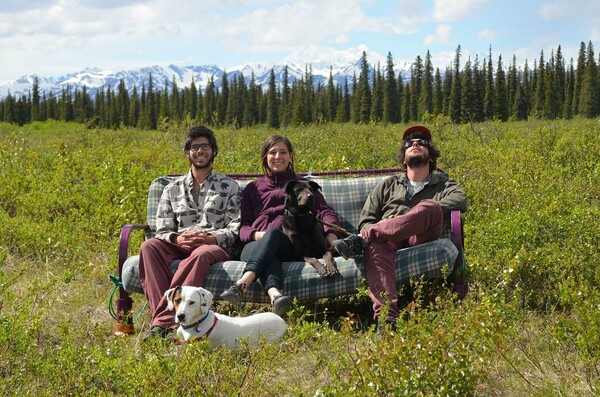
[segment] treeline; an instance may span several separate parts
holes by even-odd
[[[221,87],[217,89],[212,76],[203,92],[192,82],[190,86],[180,89],[174,79],[162,89],[155,89],[151,74],[147,85],[129,92],[122,79],[116,89],[108,87],[91,96],[85,86],[82,90],[65,87],[59,97],[40,92],[36,78],[29,94],[16,97],[9,95],[0,101],[0,121],[20,124],[51,119],[86,123],[91,127],[117,128],[124,125],[154,130],[160,121],[189,119],[206,125],[242,127],[263,124],[273,128],[323,122],[386,123],[405,123],[439,115],[447,116],[455,123],[477,122],[489,120],[524,120],[530,117],[544,119],[571,118],[577,115],[590,118],[600,115],[600,76],[591,41],[586,45],[581,41],[576,67],[573,59],[566,63],[559,45],[546,61],[543,50],[531,67],[526,60],[523,68],[518,67],[514,55],[506,71],[501,55],[494,64],[490,47],[488,58],[481,60],[468,58],[461,68],[461,46],[457,48],[454,62],[442,71],[433,67],[429,50],[424,59],[418,56],[412,66],[409,80],[405,82],[394,70],[391,52],[387,57],[387,64],[370,69],[364,51],[361,60],[360,75],[339,85],[334,82],[331,71],[327,84],[314,84],[311,66],[307,66],[303,78],[291,82],[285,69],[282,83],[278,86],[272,69],[267,90],[255,83],[254,74],[247,84],[243,74],[230,78],[224,73]]]

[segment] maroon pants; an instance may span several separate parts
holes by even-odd
[[[231,259],[230,254],[218,245],[203,245],[191,250],[176,245],[153,237],[143,242],[140,249],[139,270],[140,281],[148,300],[152,316],[152,326],[158,325],[164,328],[175,328],[174,312],[167,309],[167,302],[164,296],[165,291],[176,286],[201,286],[212,264],[217,262]],[[181,260],[176,272],[171,275],[170,264],[176,260]]]
[[[395,261],[395,252],[399,249],[420,244],[437,239],[441,236],[443,221],[442,209],[437,201],[427,199],[421,201],[406,214],[382,221],[361,232],[361,236],[365,239],[365,265],[371,298],[373,302],[374,318],[377,319],[382,308],[388,301],[390,304],[387,318],[398,318],[398,297]]]

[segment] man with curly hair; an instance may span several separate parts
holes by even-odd
[[[431,132],[424,126],[416,125],[405,130],[398,154],[398,161],[403,169],[402,173],[387,178],[378,184],[369,195],[361,213],[359,225],[360,234],[333,241],[334,248],[347,259],[364,253],[365,264],[371,299],[378,331],[384,329],[387,323],[394,331],[399,313],[398,306],[398,295],[395,264],[395,252],[400,249],[428,242],[440,238],[444,219],[450,216],[452,210],[466,211],[467,207],[465,190],[444,173],[437,170],[437,160],[440,154],[433,144]],[[379,319],[380,311],[389,301],[389,310],[385,319]]]

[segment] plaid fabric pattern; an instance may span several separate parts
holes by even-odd
[[[366,277],[362,256],[355,259],[345,260],[341,257],[335,257],[339,275],[329,278],[321,278],[312,267],[304,262],[288,262],[283,264],[284,278],[284,292],[301,300],[319,299],[354,294],[361,285],[361,279]],[[444,226],[442,239],[397,251],[396,256],[397,279],[399,284],[403,284],[414,278],[441,278],[447,276],[453,269],[458,251],[449,238],[451,233],[449,223]],[[322,186],[322,192],[327,201],[337,212],[343,227],[350,233],[356,233],[361,209],[369,193],[385,176],[338,178],[310,178]],[[213,264],[203,286],[214,294],[216,298],[242,276],[245,263],[238,261],[226,261]],[[143,293],[139,279],[138,267],[139,255],[128,257],[124,264],[121,278],[124,289],[128,292]],[[148,223],[151,230],[147,237],[152,237],[155,230],[154,216],[163,187],[177,176],[165,176],[157,179],[151,184],[148,199]],[[258,280],[249,287],[244,297],[246,301],[268,303],[269,301]],[[245,187],[248,181],[239,181],[241,188]],[[172,273],[176,270],[177,262],[171,266]]]

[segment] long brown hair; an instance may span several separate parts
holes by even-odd
[[[261,147],[260,156],[261,156],[262,168],[265,175],[269,175],[271,172],[268,166],[267,159],[267,155],[270,149],[276,144],[282,142],[287,148],[290,155],[290,161],[288,165],[288,170],[295,174],[294,165],[293,167],[294,153],[293,146],[291,142],[287,137],[280,135],[271,135],[265,139]]]

